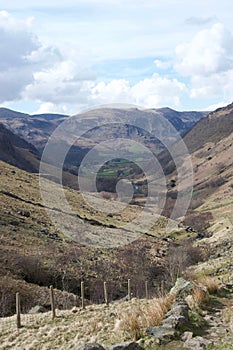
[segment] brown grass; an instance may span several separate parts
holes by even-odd
[[[150,300],[144,308],[139,304],[133,305],[129,313],[123,313],[121,317],[121,328],[125,335],[129,337],[134,340],[139,340],[143,335],[144,337],[146,328],[150,326],[156,326],[160,325],[165,315],[170,308],[174,300],[174,296],[170,295],[166,295]]]
[[[197,306],[201,306],[208,303],[210,299],[208,291],[206,288],[197,287],[192,291],[192,295],[195,305]]]
[[[147,321],[147,326],[156,326],[160,325],[165,315],[170,308],[174,300],[174,296],[172,295],[165,295],[163,296],[162,296],[157,299],[152,300],[152,302],[148,306],[146,310],[145,316]]]
[[[144,328],[145,320],[145,316],[143,311],[139,305],[137,305],[132,308],[132,310],[127,313],[124,313],[121,318],[121,328],[124,334],[132,339],[136,341],[137,340],[141,338],[144,334],[145,329]]]
[[[203,286],[206,287],[207,291],[211,294],[213,294],[217,293],[219,289],[219,285],[215,278],[210,276],[202,276],[202,277],[198,279],[198,283]]]

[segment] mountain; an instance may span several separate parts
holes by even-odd
[[[107,133],[113,136],[122,137],[126,134],[131,135],[133,139],[138,133],[137,127],[133,127],[139,123],[143,126],[143,120],[146,122],[150,121],[150,123],[152,130],[157,127],[157,119],[163,117],[170,121],[179,132],[183,133],[187,130],[206,114],[205,112],[178,112],[168,108],[160,109],[142,110],[135,108],[126,109],[120,108],[101,108],[78,114],[76,120],[77,125],[80,131],[89,130],[86,140],[81,143],[80,147],[86,148],[86,146],[91,147],[95,141],[102,140],[104,136],[103,133]],[[0,108],[0,122],[13,132],[27,141],[31,143],[41,152],[43,149],[50,135],[61,122],[67,119],[67,115],[55,114],[47,114],[31,115],[20,113],[4,108]],[[91,132],[92,129],[100,126],[99,123],[103,124],[103,121],[107,124],[103,131],[96,132],[96,130]],[[113,132],[111,129],[113,125],[107,125],[112,122],[121,123],[121,126]],[[128,124],[132,125],[129,132],[128,128],[124,127],[124,124]],[[145,136],[146,133],[142,131],[142,136]]]
[[[196,230],[200,239],[200,245],[204,247],[209,253],[208,262],[200,265],[195,271],[198,273],[205,271],[212,275],[221,276],[232,279],[233,275],[232,251],[233,215],[233,160],[232,156],[233,152],[233,103],[210,113],[195,124],[186,134],[183,139],[190,153],[193,166],[193,193],[190,207],[183,221],[184,225],[188,226],[190,230]],[[176,171],[174,170],[175,166],[167,152],[160,153],[160,160],[167,174],[167,182],[171,185],[168,192],[166,207],[168,213],[170,207],[172,208],[175,202],[178,188]],[[179,149],[179,143],[174,145],[174,149]],[[190,186],[190,180],[185,186]]]
[[[194,173],[194,190],[193,207],[197,206],[199,211],[210,211],[216,221],[227,222],[226,226],[232,227],[233,196],[233,161],[232,157],[233,151],[233,103],[226,107],[218,109],[201,120],[185,135],[184,140],[191,154],[192,158]]]
[[[40,160],[39,154],[37,150],[34,146],[18,136],[13,133],[9,130],[2,124],[0,122],[0,160],[4,161],[17,167],[27,171],[34,172],[38,171],[39,167],[39,158]]]
[[[190,152],[192,153],[199,149],[204,147],[208,143],[216,144],[217,143],[226,137],[228,137],[233,131],[233,103],[225,107],[220,108],[210,113],[204,118],[198,122],[192,129],[187,132],[184,138],[184,142],[185,142]]]
[[[10,130],[14,133],[28,142],[34,145],[40,153],[43,149],[48,139],[51,134],[56,128],[67,116],[58,114],[40,114],[35,116],[27,114],[17,112],[4,108],[0,108],[0,122],[6,126]]]

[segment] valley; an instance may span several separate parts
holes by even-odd
[[[0,108],[0,202],[0,316],[4,319],[15,314],[15,293],[20,290],[22,307],[25,314],[36,304],[48,308],[48,286],[53,285],[56,290],[58,310],[71,309],[80,305],[81,281],[86,281],[85,295],[88,303],[88,319],[96,312],[92,331],[96,336],[76,339],[77,343],[95,341],[108,345],[118,341],[133,340],[129,334],[119,333],[106,337],[101,333],[103,318],[109,318],[108,313],[120,313],[121,304],[113,304],[127,295],[127,280],[131,278],[134,303],[141,299],[142,309],[146,306],[144,281],[148,282],[151,297],[157,297],[168,292],[179,276],[195,281],[209,277],[214,278],[223,292],[216,297],[227,304],[222,308],[229,313],[229,323],[232,328],[232,307],[233,263],[232,259],[233,207],[233,103],[208,114],[204,112],[179,112],[166,108],[156,110],[122,109],[96,109],[69,121],[70,125],[82,135],[76,144],[72,144],[72,135],[67,134],[67,139],[59,139],[60,144],[67,143],[70,148],[60,173],[55,164],[55,158],[50,161],[43,158],[43,151],[51,134],[68,116],[51,114],[31,116]],[[84,311],[67,311],[61,311],[55,325],[49,323],[46,327],[60,333],[60,342],[78,312],[78,325],[86,317]],[[132,159],[123,158],[118,150],[111,159],[105,161],[111,155],[110,148],[97,149],[94,159],[96,163],[81,164],[90,151],[106,140],[114,145],[117,139],[121,139],[119,149],[126,149]],[[188,188],[193,185],[192,198],[185,216],[170,218],[180,193]],[[189,164],[181,151],[181,142],[184,142],[190,155],[193,171],[193,182],[191,185],[188,170]],[[105,280],[108,284],[112,303],[109,309],[101,305],[104,301],[102,285]],[[176,128],[178,136],[173,136],[157,118],[164,118]],[[163,171],[159,171],[159,166],[152,168],[150,158],[143,148],[148,149],[157,160]],[[105,332],[113,332],[115,326],[114,319],[107,319]],[[68,341],[70,348],[74,348],[73,340],[75,331],[72,327]],[[96,173],[96,192],[92,186],[90,172]],[[24,333],[26,327],[19,336],[20,344],[31,335]],[[156,185],[156,200],[150,198],[150,188]],[[5,332],[4,339],[5,348],[17,348],[17,342],[8,346]],[[179,156],[176,165],[172,156],[169,147]],[[80,190],[79,177],[83,179],[86,192]],[[51,340],[49,336],[41,349],[47,349]],[[180,181],[177,163],[181,166],[183,177]],[[167,147],[160,142],[168,136]],[[38,318],[38,329],[45,326]],[[162,136],[160,141],[156,136],[159,130]],[[125,142],[129,139],[131,143],[128,149]],[[120,181],[122,186],[119,191],[116,186]],[[169,222],[174,229],[167,230]],[[54,147],[59,144],[54,137]],[[130,180],[134,186],[128,187]],[[102,325],[99,330],[98,321]]]

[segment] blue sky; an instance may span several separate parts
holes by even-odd
[[[108,103],[126,103],[135,104],[148,108],[154,108],[166,106],[179,110],[208,110],[232,102],[233,80],[233,3],[229,0],[216,1],[212,0],[201,1],[167,0],[160,1],[154,0],[135,1],[129,0],[90,0],[44,1],[12,0],[7,2],[0,1],[0,105],[29,113],[55,112],[73,114],[90,107]]]

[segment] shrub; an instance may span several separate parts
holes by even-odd
[[[194,247],[190,241],[187,241],[179,246],[175,246],[171,248],[168,252],[165,267],[165,273],[168,286],[169,288],[175,283],[176,279],[182,275],[185,271],[188,266],[195,264],[200,261],[204,261],[204,255],[203,250],[199,247]]]

